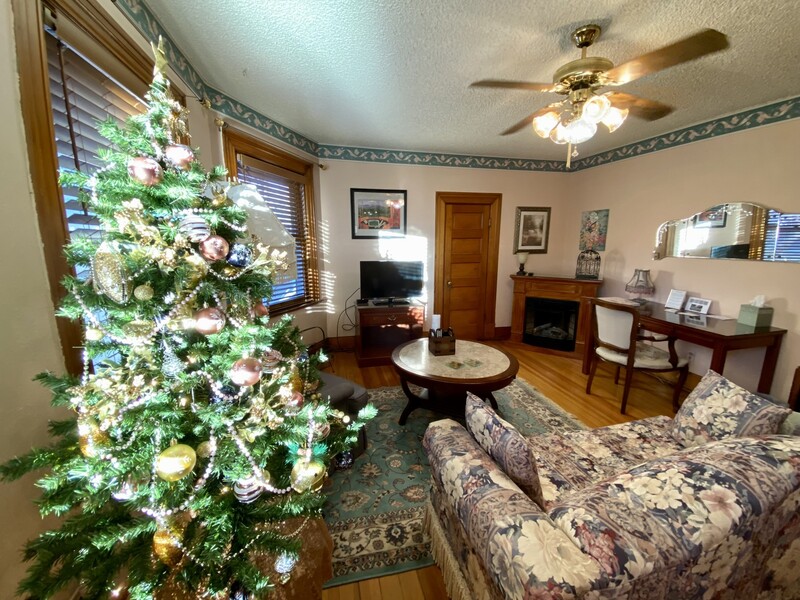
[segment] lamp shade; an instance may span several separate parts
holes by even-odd
[[[652,295],[655,291],[655,287],[650,277],[650,271],[642,269],[635,269],[634,275],[626,285],[625,290],[630,293],[641,295]]]

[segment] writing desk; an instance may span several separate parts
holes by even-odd
[[[766,347],[757,390],[761,393],[769,393],[771,388],[782,341],[787,330],[773,327],[756,328],[740,324],[735,319],[725,320],[710,318],[699,319],[693,316],[682,315],[665,310],[664,305],[652,302],[648,302],[639,309],[639,323],[641,328],[687,342],[712,349],[711,370],[723,374],[727,353],[732,350]],[[594,350],[593,334],[591,330],[584,351],[582,370],[584,374],[588,374],[591,354]]]

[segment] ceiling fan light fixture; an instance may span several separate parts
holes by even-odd
[[[597,126],[594,122],[581,118],[572,120],[572,121],[565,126],[565,133],[566,141],[572,144],[579,144],[589,140],[594,136],[597,130]]]
[[[607,96],[603,95],[594,95],[586,101],[583,107],[582,114],[582,118],[588,121],[595,123],[601,122],[611,107],[611,103]]]
[[[566,134],[566,129],[563,123],[559,122],[551,131],[549,135],[550,139],[555,143],[560,145],[562,144],[566,144],[568,141]]]
[[[559,115],[555,112],[551,111],[535,117],[532,122],[534,132],[541,138],[547,138],[559,122]]]
[[[606,126],[610,132],[616,131],[624,122],[629,113],[628,109],[619,109],[612,106],[607,112],[601,121]]]

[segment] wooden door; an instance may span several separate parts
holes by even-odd
[[[441,315],[443,327],[452,327],[457,339],[486,339],[495,337],[495,317],[499,219],[501,203],[501,195],[492,194],[439,192],[437,196],[435,281],[434,286],[434,313]]]

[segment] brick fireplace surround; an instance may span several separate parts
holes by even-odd
[[[540,276],[527,276],[511,275],[514,282],[514,291],[512,312],[511,341],[522,342],[525,326],[525,312],[526,298],[540,298],[562,300],[571,300],[579,303],[578,323],[574,351],[568,352],[544,348],[533,347],[543,352],[556,354],[578,358],[582,357],[591,322],[590,308],[588,298],[596,297],[603,280],[582,280],[573,278]]]

